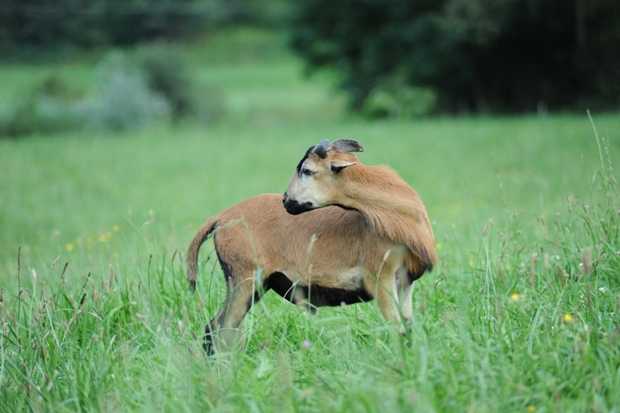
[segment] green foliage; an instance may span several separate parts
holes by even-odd
[[[224,113],[223,92],[210,84],[200,88],[196,86],[195,74],[191,69],[188,52],[179,45],[164,43],[157,43],[143,46],[138,49],[137,58],[138,65],[144,74],[150,89],[164,98],[169,108],[170,115],[175,122],[184,119],[198,119],[203,123],[208,124],[221,117]]]
[[[248,23],[266,26],[282,26],[288,17],[290,7],[287,0],[194,0],[181,2],[173,0],[92,0],[88,1],[66,0],[4,0],[0,8],[0,48],[2,59],[28,61],[55,60],[69,50],[106,46],[126,46],[164,40],[169,41],[193,38],[212,29],[242,23]]]
[[[307,63],[308,69],[334,68],[341,76],[341,87],[347,92],[353,109],[361,109],[365,101],[377,88],[383,89],[397,78],[409,86],[435,89],[438,95],[438,109],[450,112],[476,111],[507,112],[535,111],[540,103],[552,109],[572,109],[588,107],[616,108],[620,94],[620,78],[616,66],[620,41],[620,32],[616,23],[620,15],[620,5],[615,2],[588,2],[580,0],[567,5],[563,0],[546,1],[486,0],[463,1],[457,0],[427,1],[372,0],[331,2],[324,0],[304,0],[297,3],[292,26],[292,46]]]
[[[158,94],[150,89],[143,73],[138,66],[124,58],[122,54],[110,54],[100,66],[100,72],[101,78],[99,90],[92,104],[90,112],[90,120],[96,129],[129,130],[142,128],[148,125],[155,116],[168,114],[169,105],[164,96]]]
[[[435,107],[437,99],[436,93],[430,89],[415,88],[400,84],[378,87],[373,90],[368,97],[362,109],[362,113],[370,117],[402,117],[406,118],[421,117],[432,113]]]
[[[187,66],[187,60],[184,55],[177,46],[159,43],[140,48],[139,52],[138,61],[146,76],[150,89],[164,96],[169,105],[173,118],[179,119],[195,110],[195,104],[191,91],[192,83],[189,77],[189,70]]]
[[[215,21],[220,15],[221,4],[217,1],[205,0],[179,4],[169,0],[130,0],[126,1],[108,0],[99,0],[84,2],[72,0],[8,0],[3,2],[0,12],[0,49],[6,51],[14,51],[23,47],[52,48],[67,45],[86,47],[97,45],[127,45],[157,38],[177,38],[196,34]]]
[[[134,130],[144,128],[157,119],[170,119],[177,121],[182,119],[197,120],[204,124],[210,124],[224,114],[223,95],[221,91],[208,85],[198,87],[188,64],[188,54],[178,48],[162,44],[154,44],[138,48],[135,56],[117,51],[109,53],[98,66],[89,68],[96,75],[94,92],[88,94],[74,90],[68,81],[52,74],[42,80],[39,85],[27,88],[12,101],[7,98],[0,109],[0,137],[17,137],[36,133],[51,134],[75,130],[95,131],[112,130]]]
[[[79,127],[83,122],[82,109],[78,103],[82,98],[80,93],[75,91],[68,85],[57,77],[51,76],[38,85],[28,90],[14,102],[13,107],[6,106],[4,110],[0,110],[0,137],[7,136],[20,136],[35,132],[46,133],[54,133]]]

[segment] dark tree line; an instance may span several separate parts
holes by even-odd
[[[245,18],[248,10],[247,1],[203,0],[180,1],[174,0],[0,0],[0,50],[9,51],[24,47],[42,48],[69,45],[80,47],[99,45],[129,45],[157,39],[172,39],[191,36],[217,24]]]
[[[239,22],[287,23],[290,27],[292,48],[305,60],[310,71],[326,68],[334,69],[340,76],[341,86],[348,94],[352,109],[362,109],[370,94],[378,90],[399,93],[411,101],[417,95],[408,92],[414,88],[430,90],[436,98],[436,110],[445,112],[468,111],[511,112],[533,111],[538,107],[553,109],[617,109],[620,101],[620,0],[186,0],[0,0],[0,57],[24,50],[49,50],[66,45],[85,48],[102,45],[130,45],[146,41],[189,37],[214,27]]]
[[[532,111],[541,105],[550,109],[618,108],[620,99],[620,1],[614,0],[305,0],[296,2],[292,25],[292,47],[305,59],[310,70],[332,68],[341,74],[341,86],[348,93],[352,108],[360,108],[373,90],[387,83],[432,88],[438,95],[438,111],[457,111],[464,108],[475,111],[510,112]]]

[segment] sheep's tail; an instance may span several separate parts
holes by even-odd
[[[191,242],[188,248],[186,261],[187,265],[187,278],[191,290],[195,289],[198,270],[198,259],[200,247],[209,236],[216,228],[218,221],[213,219],[211,219],[201,227]]]

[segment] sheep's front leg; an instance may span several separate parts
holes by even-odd
[[[387,275],[387,274],[376,283],[375,290],[375,296],[379,307],[386,321],[391,322],[400,322],[401,316],[398,306],[398,292],[396,286],[396,278],[394,274]]]
[[[402,316],[405,322],[406,328],[409,329],[410,327],[412,316],[412,298],[414,287],[414,283],[408,273],[406,268],[402,267],[397,274],[397,280],[398,300]]]

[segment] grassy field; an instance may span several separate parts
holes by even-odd
[[[532,117],[368,121],[344,114],[342,97],[330,90],[327,78],[303,79],[300,62],[282,51],[278,36],[242,30],[195,43],[188,48],[199,82],[219,87],[227,100],[228,119],[210,126],[161,124],[142,131],[116,135],[77,133],[0,141],[0,284],[2,288],[0,350],[0,412],[34,411],[177,412],[203,411],[302,412],[335,411],[620,412],[620,282],[619,199],[611,162],[620,156],[620,115],[593,114],[596,133],[587,114]],[[201,224],[212,214],[252,195],[267,192],[282,193],[305,149],[323,139],[357,139],[366,149],[359,157],[364,164],[389,164],[421,194],[433,222],[440,261],[435,270],[418,281],[414,297],[415,315],[411,337],[402,337],[384,321],[375,303],[321,309],[313,317],[270,293],[245,317],[246,349],[209,358],[201,352],[201,332],[223,300],[224,279],[208,244],[202,260],[211,255],[193,295],[187,289],[183,259],[187,245]],[[0,95],[8,97],[53,72],[88,88],[94,78],[92,57],[34,67],[0,67]]]

